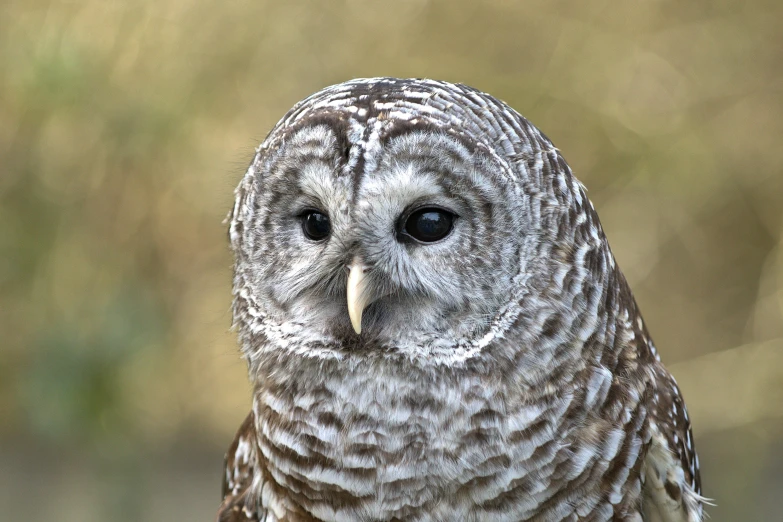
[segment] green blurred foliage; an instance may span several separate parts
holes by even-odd
[[[403,0],[396,2],[346,0],[327,2],[140,0],[133,2],[7,0],[0,5],[0,419],[0,509],[13,519],[104,520],[211,520],[218,501],[221,454],[248,407],[249,392],[230,328],[230,257],[222,221],[232,201],[232,191],[259,141],[293,103],[326,85],[351,78],[372,76],[431,77],[467,83],[506,100],[554,140],[589,191],[620,263],[632,285],[661,352],[682,385],[694,420],[707,494],[718,499],[712,520],[769,520],[780,510],[783,485],[783,147],[783,31],[783,5],[770,0],[676,2]]]

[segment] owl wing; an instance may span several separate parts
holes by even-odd
[[[251,493],[253,481],[258,471],[257,452],[255,430],[254,413],[251,411],[237,432],[234,440],[227,452],[225,458],[222,492],[223,500],[218,512],[216,522],[261,522],[256,507],[256,499],[247,498]]]
[[[656,370],[655,387],[651,417],[652,436],[643,466],[643,503],[644,521],[649,522],[701,522],[703,518],[703,504],[706,500],[701,494],[701,485],[698,459],[693,440],[690,421],[679,389],[674,379],[660,364]]]

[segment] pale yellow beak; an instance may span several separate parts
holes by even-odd
[[[347,286],[347,300],[349,316],[353,327],[357,334],[361,334],[361,324],[363,311],[370,301],[370,294],[366,291],[367,283],[367,278],[364,276],[367,269],[357,258],[351,263]]]

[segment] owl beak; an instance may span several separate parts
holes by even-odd
[[[356,259],[355,259],[349,268],[349,273],[347,287],[347,300],[349,316],[353,327],[357,334],[361,334],[361,324],[363,311],[370,301],[370,294],[367,290],[368,279],[366,277],[367,268]]]

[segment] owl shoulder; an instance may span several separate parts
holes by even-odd
[[[254,413],[251,411],[238,430],[234,439],[225,456],[222,490],[222,502],[217,515],[216,522],[260,522],[257,507],[257,499],[252,498],[253,494],[253,482],[259,471],[258,454],[256,438]]]

